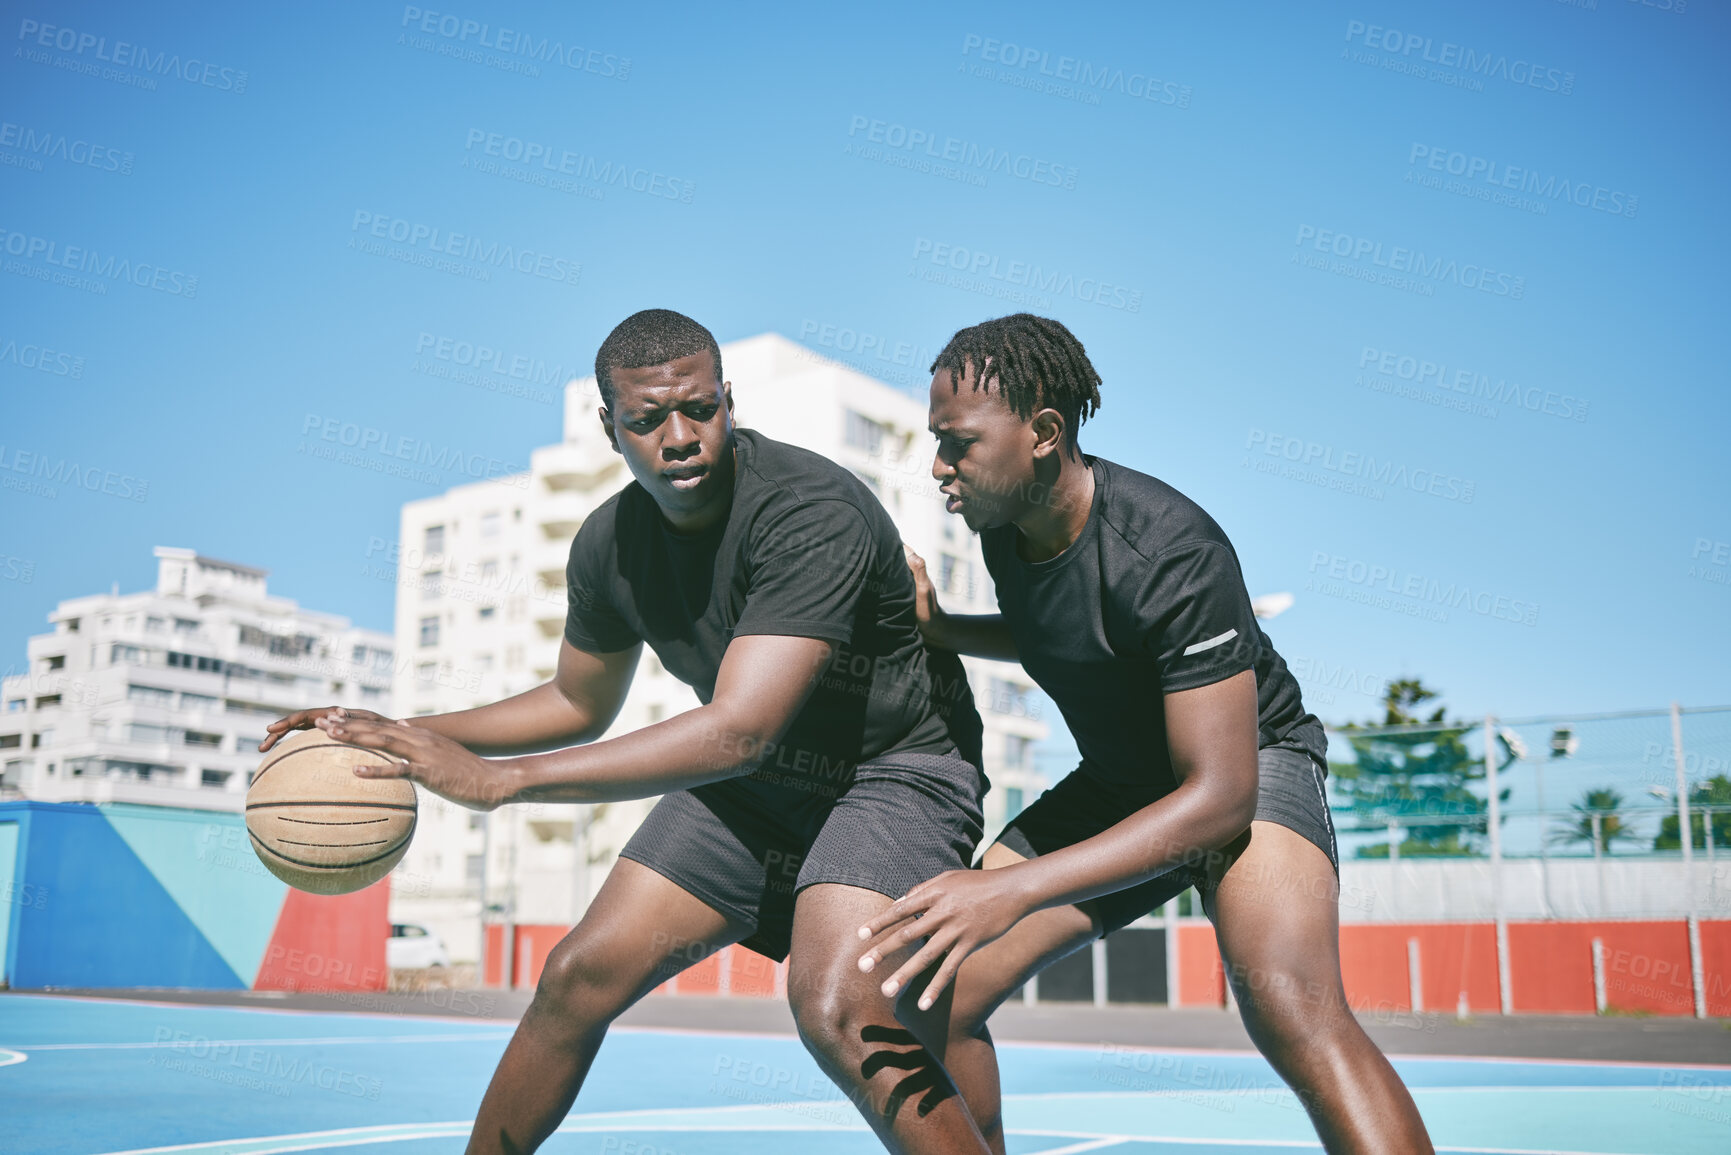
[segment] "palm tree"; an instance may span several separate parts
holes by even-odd
[[[1571,808],[1575,817],[1558,824],[1551,833],[1550,842],[1566,844],[1585,842],[1592,846],[1595,857],[1610,852],[1612,843],[1619,838],[1630,839],[1636,837],[1633,829],[1621,812],[1624,797],[1615,789],[1603,787],[1587,791]]]

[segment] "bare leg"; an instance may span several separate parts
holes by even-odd
[[[994,1155],[1005,1155],[998,1067],[986,1021],[1011,993],[1052,962],[1081,948],[1099,935],[1091,917],[1076,906],[1066,906],[1039,911],[1023,919],[1004,936],[966,959],[956,976],[947,1040],[939,1054]],[[1017,852],[997,843],[988,848],[980,863],[985,870],[999,868],[1024,860]]]
[[[495,1152],[515,1154],[534,1151],[565,1119],[612,1020],[656,985],[715,951],[746,936],[750,932],[656,872],[630,859],[619,859],[581,922],[550,954],[534,998],[500,1062],[482,1102],[467,1150],[473,1155]]]
[[[788,981],[789,999],[802,1040],[833,1082],[851,1098],[888,1150],[898,1153],[985,1153],[988,1149],[942,1063],[920,1039],[942,1039],[950,1001],[941,998],[930,1011],[920,1013],[906,990],[900,1005],[880,992],[881,979],[909,956],[906,950],[887,957],[875,976],[860,973],[857,963],[861,948],[856,929],[889,905],[892,899],[867,889],[824,883],[803,890],[797,898]],[[909,990],[924,989],[916,982]]]
[[[1254,821],[1247,846],[1231,862],[1219,862],[1211,871],[1218,882],[1208,907],[1247,1030],[1259,1049],[1300,1098],[1328,1152],[1432,1152],[1430,1141],[1414,1102],[1391,1065],[1353,1017],[1346,1002],[1339,964],[1337,879],[1326,855],[1303,836],[1273,822]]]

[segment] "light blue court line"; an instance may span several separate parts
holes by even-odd
[[[511,1030],[505,1022],[53,998],[0,996],[0,1098],[6,1102],[6,1148],[71,1155],[124,1152],[158,1155],[251,1155],[389,1147],[398,1155],[441,1155],[461,1149],[472,1122],[449,1117],[478,1103]],[[879,1145],[848,1102],[837,1096],[793,1037],[715,1031],[617,1029],[604,1045],[578,1106],[546,1148],[547,1155],[604,1155],[625,1145],[687,1155],[870,1155]],[[1215,1052],[1010,1044],[1000,1046],[1007,1130],[1013,1155],[1199,1155],[1320,1149],[1306,1115],[1259,1055]],[[1428,1058],[1395,1059],[1442,1151],[1526,1155],[1722,1155],[1731,1149],[1731,1067]],[[315,1086],[307,1070],[345,1072],[383,1085],[366,1100]],[[275,1091],[233,1084],[246,1074],[230,1048],[249,1060],[265,1055]]]

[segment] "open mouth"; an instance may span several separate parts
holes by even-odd
[[[705,465],[674,467],[664,471],[663,476],[673,488],[680,490],[688,490],[696,487],[709,470]]]

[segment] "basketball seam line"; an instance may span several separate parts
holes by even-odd
[[[394,848],[372,858],[358,863],[342,865],[331,865],[306,862],[291,858],[276,851],[264,843],[249,829],[248,833],[253,842],[274,856],[293,865],[319,870],[351,870],[378,862],[397,852]],[[414,829],[412,825],[410,830],[403,840],[405,844],[413,835]]]
[[[245,809],[249,811],[255,809],[279,807],[312,806],[329,806],[382,808],[409,811],[417,810],[417,804],[413,803],[406,804],[363,801],[303,801],[285,800],[278,801],[246,803]]]
[[[304,746],[282,753],[276,760],[271,762],[255,774],[249,786],[255,784],[266,774],[288,758],[307,751],[334,746],[365,751],[370,755],[386,758],[395,761],[394,756],[356,744],[332,741],[309,746]]]

